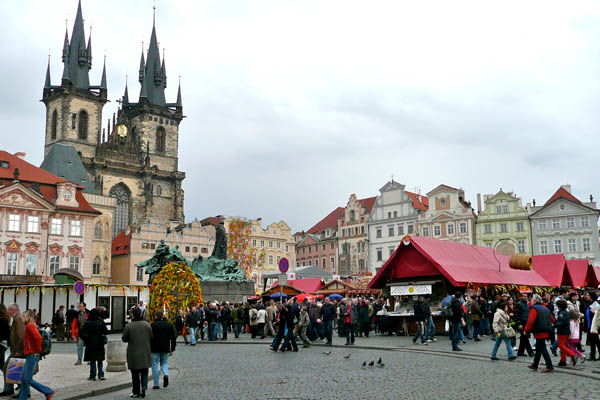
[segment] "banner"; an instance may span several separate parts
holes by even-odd
[[[432,294],[432,285],[407,285],[403,286],[391,286],[391,296],[402,296],[419,295]]]

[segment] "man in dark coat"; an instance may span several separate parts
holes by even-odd
[[[85,348],[84,361],[90,362],[90,375],[88,380],[96,381],[96,373],[99,380],[105,380],[103,369],[103,362],[105,359],[105,341],[108,331],[105,322],[102,320],[100,310],[94,307],[90,312],[87,320],[79,333],[79,337],[83,340]]]
[[[196,339],[197,329],[203,329],[199,326],[200,322],[200,317],[197,311],[196,307],[192,307],[191,312],[187,316],[186,321],[186,325],[188,329],[190,336],[190,344],[194,347],[196,344]]]
[[[464,312],[461,300],[461,293],[457,291],[451,301],[449,306],[452,312],[452,316],[448,319],[451,326],[451,330],[452,348],[453,351],[463,351],[458,346],[459,336],[460,338],[460,332],[462,328],[465,324],[464,319]]]
[[[329,297],[325,297],[321,312],[322,320],[324,327],[324,332],[326,340],[326,344],[330,346],[332,345],[333,322],[336,317],[336,307],[331,303]]]
[[[417,339],[420,337],[422,344],[427,345],[425,338],[425,322],[428,321],[430,313],[429,306],[425,302],[424,296],[420,295],[418,298],[417,302],[414,303],[414,318],[417,325],[417,329],[413,338],[413,344],[417,344]]]
[[[152,326],[151,354],[152,360],[152,368],[154,384],[152,389],[159,389],[159,363],[163,374],[163,387],[167,387],[169,383],[168,358],[170,353],[174,352],[176,347],[176,336],[173,327],[168,321],[163,318],[163,311],[155,311],[155,319],[151,326]]]
[[[132,321],[125,326],[122,336],[122,341],[128,343],[127,350],[127,364],[132,376],[132,397],[145,397],[145,392],[147,388],[148,378],[148,368],[152,366],[151,357],[151,349],[152,329],[149,323],[142,319],[142,312],[139,308],[135,308],[132,312]]]
[[[71,305],[69,310],[66,311],[66,331],[67,341],[70,342],[73,340],[71,330],[72,321],[76,318],[77,318],[78,313],[76,309],[75,310],[75,305]]]
[[[529,339],[529,335],[524,332],[524,329],[528,322],[530,308],[528,302],[528,295],[525,293],[523,293],[519,302],[515,305],[514,310],[515,319],[517,323],[517,327],[520,334],[520,340],[517,355],[518,357],[524,356],[526,350],[529,357],[534,355]]]

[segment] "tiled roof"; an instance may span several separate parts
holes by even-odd
[[[131,234],[126,236],[125,232],[121,232],[113,239],[112,244],[112,256],[119,255],[126,255],[130,253],[130,248]]]
[[[53,174],[31,164],[20,158],[5,151],[0,150],[0,161],[8,162],[8,168],[0,168],[0,179],[7,179],[12,181],[14,177],[14,172],[15,168],[19,168],[19,181],[24,182],[34,182],[53,185],[60,183],[67,182],[67,181],[58,177]]]
[[[93,194],[97,193],[76,149],[74,147],[61,144],[54,144],[42,162],[40,168],[69,181],[84,188],[84,192]]]
[[[373,205],[375,202],[377,197],[375,196],[373,197],[366,198],[364,199],[360,199],[359,201],[366,210],[366,213],[369,214],[371,210]]]
[[[550,204],[556,200],[560,198],[563,198],[578,204],[581,204],[581,201],[579,200],[565,189],[565,188],[561,186],[553,195],[544,205],[544,207]]]
[[[337,228],[338,220],[341,215],[344,215],[344,207],[338,207],[306,232],[308,233],[318,234],[327,229],[328,228]]]
[[[426,211],[428,208],[428,197],[407,191],[404,192],[411,197],[413,203],[412,205],[414,209],[416,209]]]
[[[314,293],[318,290],[323,286],[323,282],[321,278],[303,278],[305,279],[288,280],[288,285],[300,290],[305,293]]]

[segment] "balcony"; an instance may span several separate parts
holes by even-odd
[[[0,285],[34,285],[43,283],[43,275],[16,275],[0,274]]]

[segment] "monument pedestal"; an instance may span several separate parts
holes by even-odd
[[[249,281],[240,283],[229,281],[200,281],[200,289],[201,287],[203,301],[206,303],[210,301],[218,301],[241,302],[244,300],[244,296],[254,296],[255,292],[254,281]]]
[[[107,343],[106,352],[107,365],[106,370],[108,372],[122,372],[127,370],[126,359],[127,361],[126,352],[127,344],[119,340],[112,340]]]

